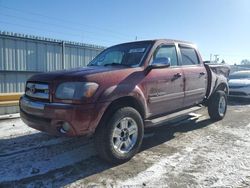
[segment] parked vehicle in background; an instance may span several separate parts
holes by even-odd
[[[246,98],[250,99],[250,70],[246,71],[240,71],[232,73],[229,77],[229,96],[232,97],[237,98]]]
[[[193,44],[187,42],[172,40],[148,40],[121,44],[106,49],[89,63],[88,67],[65,71],[39,74],[32,77],[27,81],[25,94],[20,100],[20,111],[21,117],[26,124],[36,129],[57,135],[73,136],[94,134],[96,148],[102,158],[113,163],[121,163],[130,159],[139,151],[144,133],[144,128],[159,125],[171,119],[196,111],[203,106],[207,106],[210,117],[214,120],[220,120],[226,115],[228,87],[225,70],[220,71],[221,67],[213,66],[212,70],[208,65],[204,64],[199,52]]]

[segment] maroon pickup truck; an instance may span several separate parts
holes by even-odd
[[[211,68],[203,62],[199,53],[193,44],[187,42],[172,40],[149,40],[120,44],[107,48],[85,67],[70,70],[38,74],[33,76],[27,81],[25,93],[20,100],[20,112],[22,120],[30,127],[55,135],[73,136],[94,134],[96,148],[102,158],[113,163],[122,163],[133,157],[138,151],[141,145],[144,133],[144,128],[162,124],[169,120],[197,110],[206,105],[210,116],[212,120],[220,120],[225,116],[227,105],[227,95],[228,91],[227,76],[230,71],[215,66]]]

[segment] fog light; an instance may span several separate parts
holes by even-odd
[[[64,134],[68,132],[70,130],[70,126],[69,123],[65,122],[62,122],[62,125],[60,129],[60,132]]]

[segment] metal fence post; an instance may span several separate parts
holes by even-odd
[[[63,40],[62,42],[62,69],[65,69],[65,55],[64,57],[65,53],[65,44]]]

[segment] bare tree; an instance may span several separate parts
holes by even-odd
[[[250,60],[246,59],[245,59],[241,61],[241,65],[250,65]]]

